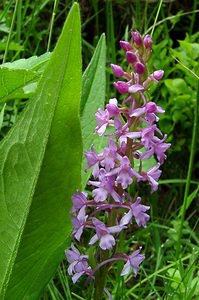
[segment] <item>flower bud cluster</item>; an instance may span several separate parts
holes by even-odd
[[[112,64],[111,67],[115,77],[119,77],[123,80],[115,82],[114,86],[120,94],[126,94],[125,98],[120,105],[116,98],[110,99],[104,110],[99,107],[96,117],[97,124],[96,133],[101,137],[107,130],[108,144],[101,153],[97,152],[92,144],[91,151],[84,153],[87,160],[86,170],[92,167],[92,180],[87,181],[92,195],[79,191],[72,196],[73,206],[71,211],[73,228],[73,238],[78,242],[82,241],[84,234],[90,232],[90,238],[87,246],[97,245],[96,253],[97,261],[92,270],[88,263],[88,256],[80,254],[72,243],[72,249],[66,251],[66,256],[70,264],[68,272],[72,277],[74,284],[82,275],[86,274],[90,277],[95,278],[95,272],[102,266],[122,259],[125,263],[120,276],[128,274],[132,268],[136,277],[140,264],[144,259],[144,255],[140,254],[141,248],[130,254],[122,253],[117,253],[117,246],[122,230],[124,234],[130,226],[146,227],[149,216],[146,212],[151,207],[141,204],[142,200],[139,194],[139,182],[145,182],[149,184],[152,192],[156,191],[158,187],[158,181],[161,174],[160,167],[166,158],[166,150],[170,147],[170,143],[165,143],[166,135],[162,134],[156,125],[159,119],[158,115],[165,111],[153,101],[148,100],[147,91],[153,81],[158,82],[163,76],[164,72],[160,70],[150,73],[146,67],[152,51],[152,40],[148,34],[144,38],[137,32],[132,32],[131,42],[120,41],[120,46],[125,52],[128,65],[127,72],[121,66]],[[157,164],[148,170],[143,170],[143,161],[155,157]],[[136,184],[138,191],[134,197],[128,193],[131,184]],[[109,253],[105,260],[101,260],[102,255],[97,255],[104,251]]]

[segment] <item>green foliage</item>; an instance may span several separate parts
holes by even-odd
[[[80,186],[80,172],[82,152],[79,113],[79,106],[81,86],[80,19],[78,5],[75,3],[68,17],[61,36],[50,60],[43,73],[34,96],[27,106],[16,124],[2,142],[0,146],[1,159],[0,163],[1,177],[0,202],[1,218],[0,225],[1,231],[0,246],[1,250],[0,265],[1,275],[0,283],[1,299],[37,299],[41,290],[53,274],[58,264],[62,260],[67,238],[71,228],[69,213],[71,205],[70,195]]]
[[[143,199],[151,203],[151,220],[147,229],[130,232],[127,241],[121,240],[121,252],[123,247],[129,251],[137,240],[141,240],[146,259],[137,278],[130,276],[123,278],[119,275],[121,266],[116,264],[111,267],[116,275],[108,277],[108,289],[112,292],[114,300],[150,299],[175,299],[191,300],[199,298],[198,265],[199,242],[198,235],[198,171],[199,165],[197,156],[194,163],[190,190],[183,204],[184,185],[187,184],[186,174],[189,162],[189,154],[192,149],[191,142],[194,116],[197,94],[199,54],[199,36],[197,22],[198,16],[197,12],[198,0],[190,1],[128,1],[121,0],[113,1],[80,1],[82,28],[82,47],[83,69],[89,64],[84,73],[82,80],[81,117],[79,122],[79,106],[81,78],[79,23],[79,16],[75,5],[68,21],[72,25],[71,16],[76,16],[73,29],[62,36],[60,41],[66,39],[63,46],[59,43],[55,51],[61,51],[61,55],[45,52],[53,49],[60,34],[67,13],[73,1],[42,0],[38,1],[8,0],[0,3],[0,59],[13,62],[0,65],[0,121],[1,137],[5,137],[0,146],[1,181],[7,186],[5,192],[0,185],[0,190],[7,198],[0,196],[0,207],[1,211],[0,226],[1,237],[0,273],[0,282],[5,281],[6,299],[37,299],[42,288],[49,280],[63,256],[67,235],[70,231],[69,209],[71,204],[70,195],[75,189],[80,187],[80,172],[82,145],[84,150],[89,151],[92,142],[96,149],[100,149],[94,134],[96,110],[102,107],[105,99],[105,60],[108,64],[119,62],[124,59],[124,52],[119,50],[119,39],[128,39],[132,28],[150,34],[154,27],[153,40],[153,54],[151,65],[155,69],[163,69],[165,73],[162,83],[152,85],[150,93],[163,109],[167,112],[160,116],[161,131],[169,133],[167,140],[172,144],[164,170],[159,191],[152,196],[143,190]],[[42,294],[41,300],[91,299],[93,286],[84,290],[84,278],[75,287],[67,274],[67,266],[64,261]],[[107,67],[106,99],[116,95],[112,87],[113,75]],[[82,186],[91,172],[84,173],[85,160],[83,157],[82,168]],[[100,38],[101,32],[106,32],[108,50],[106,59],[104,35]],[[146,169],[150,168],[151,161],[145,161]],[[83,141],[80,136],[80,121],[81,125]],[[181,234],[180,250],[177,245]],[[10,273],[5,280],[6,272]],[[64,67],[68,63],[66,73]],[[156,27],[154,21],[157,17]],[[197,146],[199,141],[197,134]]]

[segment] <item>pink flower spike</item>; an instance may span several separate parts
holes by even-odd
[[[120,81],[116,82],[114,82],[114,85],[116,89],[117,89],[119,93],[124,94],[128,92],[129,86],[126,82]]]
[[[137,32],[135,31],[136,32],[132,32],[132,38],[134,42],[137,46],[141,46],[143,40],[142,39],[141,35]]]
[[[111,67],[115,77],[123,77],[124,73],[123,69],[119,66],[114,64],[111,64]]]
[[[147,34],[144,38],[143,42],[146,49],[151,49],[152,47],[152,40],[149,34]]]
[[[129,63],[133,64],[137,61],[137,57],[135,53],[131,51],[127,51],[126,54],[126,58]]]
[[[132,45],[128,42],[124,41],[120,41],[120,45],[123,50],[126,51],[131,50],[132,49]]]
[[[145,69],[145,65],[139,62],[136,62],[134,66],[135,72],[140,75],[144,73],[146,68]]]

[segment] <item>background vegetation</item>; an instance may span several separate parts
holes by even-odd
[[[105,101],[116,95],[112,84],[114,79],[109,68],[110,63],[122,64],[125,56],[119,47],[119,40],[129,38],[131,29],[136,29],[143,35],[149,32],[153,37],[153,55],[150,63],[156,69],[162,69],[166,72],[164,78],[158,86],[154,86],[151,90],[151,97],[167,110],[160,120],[161,130],[169,135],[167,141],[172,143],[172,147],[168,151],[168,159],[164,165],[163,174],[161,178],[159,191],[153,195],[149,195],[149,189],[145,191],[147,203],[151,204],[151,220],[147,228],[136,233],[125,242],[125,247],[130,248],[137,239],[142,241],[146,257],[139,275],[136,279],[131,276],[124,280],[119,277],[120,267],[115,267],[115,272],[108,280],[108,289],[112,291],[113,299],[186,299],[199,299],[199,238],[198,234],[199,204],[198,190],[199,164],[198,155],[199,137],[197,124],[199,115],[198,109],[199,95],[199,0],[187,1],[163,1],[117,0],[113,1],[81,0],[80,6],[82,29],[82,54],[84,71],[89,63],[102,33],[105,33],[107,46],[106,71],[107,76]],[[46,55],[42,61],[44,65],[49,58],[48,52],[53,50],[60,34],[66,17],[73,1],[45,0],[36,1],[26,0],[3,0],[0,5],[0,58],[3,63],[12,62],[21,58],[28,58],[34,55]],[[67,266],[64,260],[56,273],[41,295],[41,299],[91,299],[91,290],[82,288],[85,280],[74,286],[67,275]],[[26,95],[13,95],[7,104],[1,104],[0,120],[1,138],[5,137],[10,129],[16,121],[28,100],[34,93],[34,85],[29,87]]]

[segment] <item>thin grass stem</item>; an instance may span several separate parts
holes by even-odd
[[[166,18],[155,23],[150,27],[149,27],[145,33],[145,35],[149,33],[150,33],[153,28],[154,26],[154,28],[169,20],[171,20],[177,17],[175,16],[177,15],[175,15],[167,17]],[[180,17],[191,14],[199,13],[199,10],[194,10],[192,11],[179,14],[178,15]]]
[[[49,52],[52,38],[52,34],[54,22],[57,11],[58,6],[59,2],[59,0],[54,0],[53,12],[52,15],[50,23],[50,29],[48,41],[47,48],[47,52]]]
[[[9,47],[11,40],[11,38],[13,30],[16,17],[16,15],[18,8],[19,0],[16,0],[14,11],[12,19],[10,28],[8,38],[6,45],[6,46],[3,59],[3,63],[5,63],[7,58],[8,50],[9,52]]]
[[[179,230],[177,246],[177,256],[179,259],[180,250],[180,246],[182,234],[183,225],[185,218],[186,211],[188,198],[190,189],[192,172],[194,159],[197,134],[198,113],[199,101],[199,82],[198,80],[197,93],[195,107],[194,112],[193,131],[192,136],[191,147],[189,161],[187,176],[185,188],[183,203],[182,208],[183,206],[181,217],[180,227]]]
[[[157,12],[155,18],[154,23],[152,27],[151,34],[150,34],[152,38],[153,34],[157,21],[159,15],[163,0],[160,0],[160,1]]]

